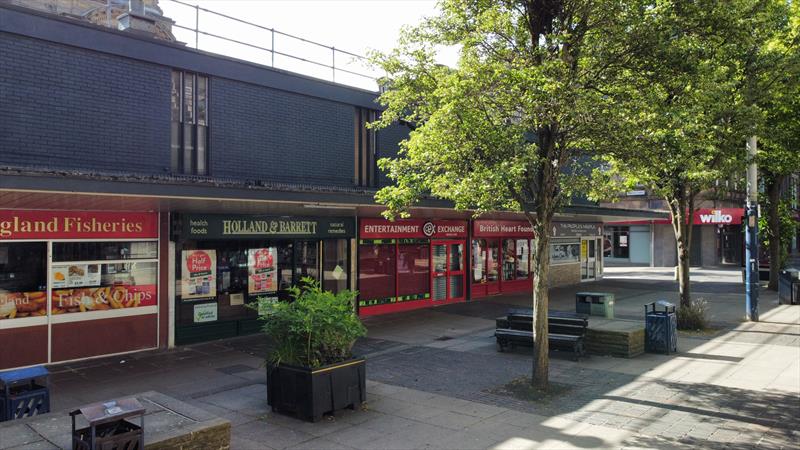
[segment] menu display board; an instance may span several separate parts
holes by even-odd
[[[182,253],[182,284],[181,296],[184,301],[213,298],[217,296],[216,287],[216,250],[184,250]]]
[[[53,265],[53,280],[52,284],[53,288],[63,288],[89,286],[98,286],[101,282],[101,273],[99,264],[70,264],[66,265]]]
[[[273,293],[277,291],[277,247],[248,249],[248,293],[251,295],[269,293]]]

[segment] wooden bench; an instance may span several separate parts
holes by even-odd
[[[548,342],[553,350],[570,350],[573,354],[573,361],[585,355],[584,339],[588,325],[588,319],[585,315],[566,312],[552,311],[548,313]],[[512,350],[516,345],[529,347],[533,345],[532,310],[528,309],[510,309],[505,317],[496,318],[496,330],[495,335],[499,351],[503,351],[509,346]]]

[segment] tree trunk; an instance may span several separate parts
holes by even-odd
[[[534,387],[541,389],[547,389],[549,381],[549,353],[548,330],[549,286],[549,245],[550,237],[547,231],[550,227],[551,221],[539,219],[534,225],[537,232],[535,252],[533,256],[533,305],[534,319],[533,323],[534,343],[533,350],[532,383]]]
[[[768,179],[767,191],[769,204],[767,214],[767,219],[769,230],[769,239],[770,275],[768,289],[778,291],[778,282],[779,272],[781,268],[781,225],[779,209],[780,203],[780,192],[784,177],[783,175],[776,175]]]
[[[677,279],[679,286],[679,305],[687,307],[691,305],[690,281],[690,258],[691,236],[693,229],[692,225],[694,209],[694,196],[690,191],[688,196],[683,188],[675,197],[666,199],[670,207],[671,218],[676,240],[677,258]]]

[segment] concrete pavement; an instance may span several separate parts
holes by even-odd
[[[501,315],[511,305],[528,305],[528,296],[501,296],[469,303],[368,319],[369,337],[358,342],[356,352],[368,356],[368,404],[363,411],[342,411],[316,425],[271,413],[267,407],[264,369],[260,367],[267,347],[261,337],[233,339],[180,348],[166,352],[146,353],[52,367],[54,410],[147,390],[159,391],[232,421],[233,449],[331,448],[388,449],[435,448],[447,449],[490,448],[796,448],[800,438],[800,306],[778,305],[775,294],[762,292],[761,323],[744,323],[737,320],[743,307],[743,296],[737,293],[738,272],[695,271],[695,294],[709,297],[715,322],[723,328],[710,335],[680,334],[678,355],[647,354],[630,360],[595,356],[576,362],[554,355],[551,361],[551,380],[564,386],[566,391],[546,401],[531,402],[509,397],[497,389],[510,381],[530,373],[531,357],[524,351],[497,353],[493,338],[494,317]],[[616,293],[618,316],[642,319],[642,304],[671,294],[672,280],[639,267],[627,277],[623,269],[613,268],[606,280],[552,291],[551,308],[572,310],[575,290],[602,290]]]

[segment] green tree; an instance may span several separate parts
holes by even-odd
[[[631,136],[621,136],[612,129],[617,124],[608,124],[606,135],[616,139],[606,144],[609,149],[606,170],[598,174],[608,181],[597,191],[597,195],[620,189],[619,185],[644,186],[667,202],[677,246],[680,301],[682,308],[691,306],[689,269],[694,215],[699,194],[710,190],[718,180],[730,179],[744,170],[744,138],[754,131],[742,125],[757,121],[756,109],[745,103],[741,90],[744,75],[739,48],[751,35],[751,16],[758,8],[758,1],[736,0],[721,2],[712,0],[676,1],[642,1],[636,9],[639,19],[631,22],[628,47],[636,49],[623,75],[627,82],[619,85],[624,89],[610,93],[635,131]]]
[[[762,235],[769,249],[770,261],[770,289],[778,290],[778,273],[785,263],[787,247],[790,239],[793,219],[785,201],[781,199],[781,190],[787,178],[792,174],[800,171],[800,4],[775,1],[776,5],[771,10],[771,26],[762,42],[756,41],[749,52],[753,67],[751,96],[762,111],[763,123],[759,135],[762,136],[757,161],[764,188],[764,199],[761,203],[766,214]]]
[[[582,166],[591,154],[596,122],[606,121],[612,109],[609,97],[604,93],[613,79],[614,68],[625,60],[624,49],[614,47],[608,37],[624,35],[625,2],[610,0],[443,0],[440,14],[403,33],[398,48],[388,54],[373,55],[375,62],[387,73],[380,101],[386,108],[374,126],[383,127],[402,119],[415,125],[408,139],[402,143],[399,158],[380,160],[380,165],[396,183],[379,191],[375,199],[387,206],[387,217],[408,216],[411,206],[426,196],[450,200],[460,209],[474,210],[478,214],[491,210],[522,211],[535,230],[537,241],[532,256],[534,325],[532,384],[539,388],[547,388],[549,367],[547,329],[550,229],[555,212],[574,194],[587,191]],[[436,46],[460,46],[460,57],[456,68],[436,64],[434,55]]]

